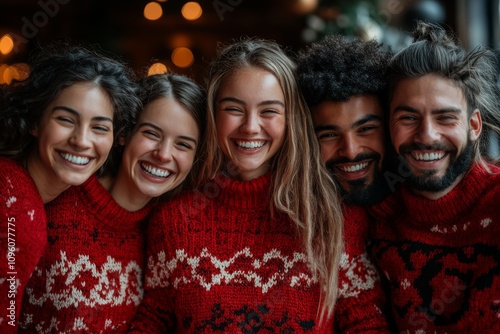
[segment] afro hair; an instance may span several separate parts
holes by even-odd
[[[338,35],[330,35],[300,51],[297,60],[297,71],[299,83],[308,106],[313,107],[324,101],[344,102],[354,95],[376,94],[385,99],[387,80],[386,76],[389,62],[393,52],[389,49],[384,49],[375,40],[365,41],[359,38],[350,38]]]

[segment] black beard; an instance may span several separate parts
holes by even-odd
[[[366,184],[366,178],[350,181],[347,182],[351,187],[351,191],[347,192],[339,185],[342,194],[344,199],[347,204],[353,204],[363,206],[370,206],[381,202],[390,192],[389,188],[383,178],[379,167],[376,165],[374,173],[374,178],[372,184]]]
[[[451,186],[457,179],[470,169],[474,159],[474,146],[472,141],[468,138],[467,143],[462,153],[457,156],[456,150],[454,153],[450,153],[450,164],[445,174],[441,177],[433,177],[437,170],[428,170],[424,171],[424,175],[418,176],[413,175],[413,172],[408,178],[408,180],[410,187],[418,191],[439,192],[444,190]],[[408,147],[401,147],[400,149],[402,161],[407,162],[404,158],[404,153],[411,149]],[[441,150],[442,147],[432,146],[425,149],[434,150]],[[405,166],[410,170],[408,166]]]
[[[379,166],[381,155],[374,152],[373,153],[363,154],[359,154],[352,160],[345,158],[334,159],[326,161],[326,166],[332,177],[339,187],[343,198],[346,203],[364,206],[368,206],[376,204],[383,200],[389,193],[389,188],[383,178]],[[349,192],[343,189],[337,179],[335,172],[335,165],[345,163],[355,163],[371,159],[375,165],[374,172],[374,178],[372,184],[366,184],[367,180],[363,178],[347,182],[351,187]]]

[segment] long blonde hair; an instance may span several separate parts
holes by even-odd
[[[207,130],[207,160],[202,174],[212,179],[224,169],[225,158],[217,144],[215,124],[215,102],[221,83],[227,75],[241,68],[257,67],[272,73],[278,80],[283,91],[287,110],[285,140],[282,147],[273,159],[271,167],[272,172],[270,208],[272,212],[280,211],[286,214],[296,226],[302,238],[303,244],[313,272],[318,277],[322,292],[319,305],[320,321],[326,316],[331,316],[338,294],[338,269],[343,248],[342,237],[343,219],[340,200],[337,189],[324,167],[320,154],[318,143],[313,130],[312,120],[297,83],[294,63],[275,42],[257,39],[246,39],[235,43],[221,50],[216,60],[212,63],[208,77],[207,100],[208,109]]]

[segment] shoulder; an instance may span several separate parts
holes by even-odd
[[[346,244],[359,244],[364,243],[367,237],[370,220],[365,208],[359,206],[351,205],[343,205],[344,223],[343,230],[344,239]]]
[[[402,200],[402,187],[398,187],[398,189],[387,196],[383,201],[379,203],[366,208],[366,211],[370,218],[376,220],[381,219],[385,220],[395,216],[399,214],[402,209],[404,208],[404,204]]]
[[[6,195],[16,193],[22,195],[29,200],[35,195],[39,197],[37,188],[33,180],[26,169],[16,162],[10,159],[4,158],[0,158],[0,194]]]
[[[151,212],[152,217],[164,216],[183,215],[192,214],[195,209],[200,208],[205,208],[206,206],[207,196],[203,195],[202,191],[196,190],[184,190],[177,195],[175,197],[159,201],[155,206],[152,213]]]
[[[40,196],[33,180],[24,168],[16,162],[9,159],[0,158],[0,212],[9,217],[15,217],[18,222],[24,221],[29,222],[36,221],[44,224],[45,220],[45,213],[44,204]]]
[[[16,178],[20,177],[23,179],[28,178],[26,179],[31,179],[27,170],[23,167],[17,162],[11,159],[2,157],[1,159],[0,157],[0,178],[3,179],[12,178]]]
[[[463,190],[467,190],[471,187],[481,187],[482,193],[482,197],[492,197],[496,199],[500,199],[500,166],[490,164],[486,164],[487,168],[483,168],[482,166],[477,166],[472,169],[469,173],[470,182],[465,182],[463,186]]]

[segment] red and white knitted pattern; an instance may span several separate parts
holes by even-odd
[[[373,256],[388,283],[393,318],[399,333],[500,333],[500,208],[500,168],[492,166],[493,174],[488,174],[481,166],[474,166],[455,188],[444,197],[433,201],[414,195],[406,185],[393,195],[372,210],[377,222],[373,229]]]
[[[118,205],[96,178],[92,177],[81,186],[70,188],[47,206],[49,245],[27,285],[21,321],[20,333],[119,333],[125,331],[143,296],[143,269],[145,265],[145,235],[147,216],[151,207],[135,212],[129,212]]]
[[[24,168],[10,159],[0,158],[0,224],[1,228],[0,237],[0,333],[15,333],[18,328],[18,321],[23,299],[24,288],[36,265],[41,256],[47,240],[46,219],[43,202],[33,180]]]
[[[208,187],[211,193],[203,194],[199,192],[184,193],[158,210],[152,217],[148,234],[148,262],[145,297],[132,326],[132,331],[140,333],[158,333],[169,331],[180,333],[202,333],[225,332],[229,333],[272,332],[312,332],[334,333],[333,319],[319,324],[316,317],[320,298],[318,282],[311,272],[299,238],[295,229],[287,218],[281,214],[271,217],[268,197],[270,174],[248,182],[237,181],[220,176]],[[373,334],[385,326],[384,320],[375,304],[380,296],[376,271],[371,266],[365,267],[367,259],[366,252],[359,254],[345,254],[343,258],[342,294],[337,307],[346,311],[349,301],[354,301],[352,315],[369,310],[370,314],[364,313],[366,321],[354,320],[367,329],[373,328]],[[366,219],[361,219],[352,226],[366,223]],[[353,317],[340,320],[348,324]],[[354,328],[352,323],[345,328]]]

